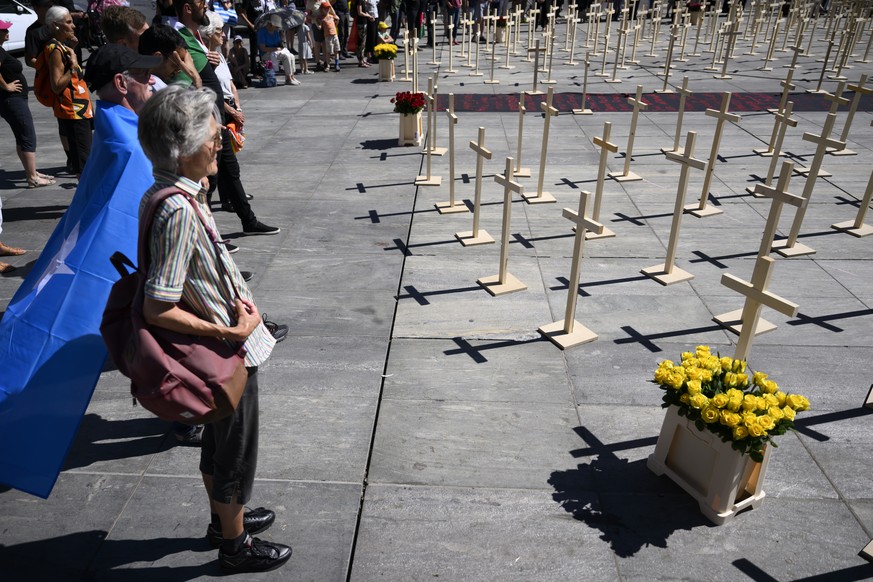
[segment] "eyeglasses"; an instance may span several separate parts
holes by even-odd
[[[213,137],[213,145],[214,149],[221,149],[223,141],[222,131],[225,129],[225,126],[218,126],[216,132]]]

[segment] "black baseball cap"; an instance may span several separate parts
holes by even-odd
[[[88,59],[87,68],[85,72],[84,79],[93,90],[98,90],[111,81],[117,73],[121,73],[132,68],[145,69],[151,69],[160,65],[163,60],[161,56],[143,55],[139,54],[125,46],[113,43],[104,45]]]

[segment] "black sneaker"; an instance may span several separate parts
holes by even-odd
[[[238,252],[239,248],[237,245],[234,245],[230,243],[225,243],[225,247],[228,253],[230,254],[234,254]]]
[[[267,315],[265,312],[262,318],[265,326],[274,338],[277,343],[283,341],[287,335],[289,330],[288,326],[283,324],[278,324],[267,319]]]
[[[254,273],[250,271],[242,271],[240,272],[245,282],[249,282],[254,277]]]
[[[261,507],[250,510],[246,509],[243,518],[243,525],[246,532],[250,535],[258,534],[268,529],[273,523],[275,519],[275,513],[271,510]],[[221,529],[215,527],[210,523],[208,527],[206,536],[208,541],[213,548],[219,548],[223,540]]]
[[[280,232],[279,228],[266,225],[256,220],[253,224],[243,227],[244,234],[253,235],[274,235]]]
[[[200,446],[202,442],[202,434],[204,429],[204,425],[194,425],[183,429],[174,430],[174,434],[177,442],[180,444],[190,446]]]
[[[228,554],[219,549],[219,562],[222,570],[229,573],[257,572],[268,571],[279,568],[287,562],[292,553],[291,547],[262,540],[258,538],[249,538],[248,542],[235,554]]]

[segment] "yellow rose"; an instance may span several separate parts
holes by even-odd
[[[770,431],[775,427],[775,423],[773,418],[769,414],[765,414],[758,417],[758,424],[766,431]]]
[[[745,427],[741,426],[737,426],[733,428],[733,433],[732,435],[734,440],[740,440],[744,439],[749,435],[748,431]]]
[[[764,392],[772,394],[777,392],[778,388],[777,384],[771,380],[764,380],[761,385],[761,387]]]
[[[744,373],[736,373],[737,384],[742,388],[746,388],[748,385],[748,375]]]
[[[752,437],[757,438],[763,436],[767,433],[762,426],[757,423],[747,425],[748,434]]]
[[[742,406],[743,410],[748,411],[752,411],[756,410],[757,406],[757,398],[753,395],[747,394],[743,397]]]
[[[800,411],[807,410],[809,406],[808,400],[804,397],[800,395],[796,394],[788,394],[786,398],[786,404],[790,407],[796,411]]]
[[[727,406],[729,399],[727,395],[723,393],[717,393],[712,399],[712,404],[719,409],[724,408]]]
[[[690,396],[686,393],[684,393],[680,395],[679,399],[681,403],[685,404],[689,404],[690,398]]]
[[[719,419],[719,411],[714,407],[710,405],[705,408],[701,411],[701,417],[703,421],[709,424],[716,423]]]
[[[726,372],[723,379],[724,384],[731,387],[735,388],[738,386],[737,377],[733,372]]]
[[[743,401],[742,395],[738,396],[730,396],[728,404],[727,409],[734,413],[738,412],[741,408]]]
[[[725,356],[720,358],[719,361],[722,370],[728,371],[732,370],[733,363],[733,359]]]
[[[774,393],[774,395],[775,399],[776,397],[777,403],[780,407],[785,406],[785,403],[787,396],[784,392],[780,391],[778,391]]]
[[[687,383],[687,392],[692,396],[696,395],[700,393],[702,388],[700,380],[689,380]]]
[[[690,360],[690,359],[694,358],[696,354],[692,352],[682,352],[681,357],[682,361]]]
[[[699,410],[704,408],[709,404],[709,400],[706,396],[700,393],[690,396],[689,403],[692,407]]]
[[[702,372],[702,379],[701,377],[702,382],[711,382],[712,378],[712,371],[707,369],[703,369]]]
[[[753,383],[757,386],[762,386],[762,382],[768,378],[768,374],[760,372],[755,372],[753,375]]]
[[[768,407],[772,407],[780,405],[779,404],[778,399],[772,394],[764,394],[762,396],[766,402]]]
[[[733,428],[739,425],[741,419],[740,415],[730,411],[726,410],[722,410],[720,413],[720,422],[724,425]]]
[[[771,406],[768,410],[768,414],[777,422],[785,417],[784,413],[783,413],[782,409],[777,406]]]
[[[696,347],[696,354],[698,358],[701,358],[705,356],[709,356],[710,354],[710,350],[709,346],[704,345],[700,345]]]
[[[745,372],[746,364],[745,360],[734,360],[732,370],[736,373],[741,373]]]
[[[766,410],[769,406],[766,400],[762,397],[755,397],[756,406],[756,410],[762,411]]]
[[[786,406],[781,409],[783,414],[784,414],[784,418],[790,421],[793,421],[795,417],[795,413],[794,409],[793,409],[788,406]]]
[[[681,368],[675,368],[669,376],[667,380],[667,385],[675,390],[679,390],[685,382],[685,377],[684,373]]]
[[[703,374],[703,370],[697,367],[686,367],[686,375],[688,379],[698,381],[702,380]]]

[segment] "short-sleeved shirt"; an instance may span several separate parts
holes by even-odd
[[[56,118],[74,120],[89,119],[93,118],[93,112],[90,94],[83,78],[81,68],[74,66],[71,70],[71,79],[69,83],[58,96],[53,105],[53,111]],[[46,66],[50,67],[50,56],[53,51],[60,50],[57,41],[53,40],[44,46]]]
[[[330,14],[329,14],[323,18],[321,23],[326,36],[337,36],[336,17]]]
[[[173,304],[182,302],[202,320],[230,327],[236,324],[235,304],[226,277],[216,261],[221,261],[242,298],[252,301],[253,297],[238,268],[224,246],[215,248],[189,200],[196,204],[208,227],[217,233],[218,229],[207,204],[205,189],[188,179],[159,170],[154,170],[155,184],[143,195],[139,211],[141,215],[150,197],[161,189],[174,186],[187,195],[171,195],[156,210],[148,243],[150,259],[145,288],[146,297]],[[248,367],[261,365],[268,358],[276,342],[262,322],[245,341],[244,347],[247,351],[244,364]]]
[[[0,47],[0,75],[7,84],[17,81],[21,83],[23,90],[20,92],[8,92],[0,90],[0,100],[11,98],[16,98],[27,99],[28,91],[28,86],[27,81],[23,73],[23,67],[20,61],[16,58],[12,56]]]
[[[278,29],[271,33],[265,27],[258,29],[257,38],[258,46],[263,45],[269,48],[278,48],[282,46],[282,42],[283,36],[282,32]]]
[[[43,23],[36,21],[26,29],[25,36],[25,54],[27,59],[31,58],[36,59],[38,55],[43,49],[46,43],[53,39],[48,27]]]

